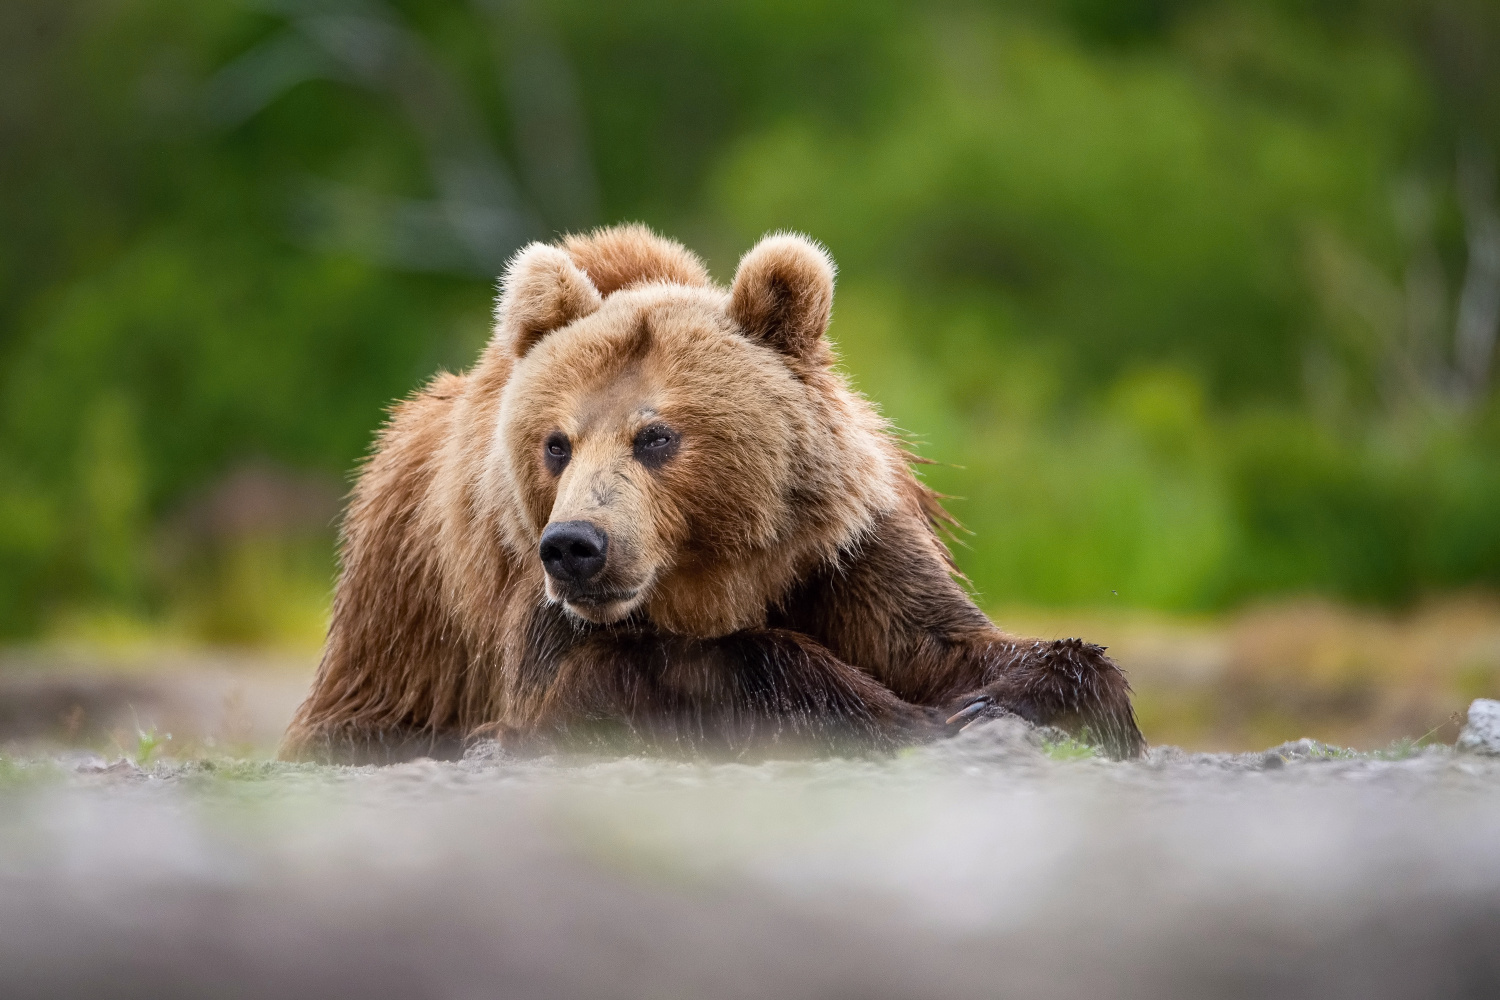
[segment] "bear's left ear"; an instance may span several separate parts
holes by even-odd
[[[524,356],[546,334],[594,312],[603,304],[600,293],[565,251],[549,245],[533,242],[518,252],[507,266],[496,308],[496,333],[508,343],[515,357]]]
[[[822,337],[830,322],[836,266],[824,249],[812,240],[802,235],[779,233],[765,237],[741,259],[731,291],[730,314],[748,336],[787,355],[808,361],[822,356]]]

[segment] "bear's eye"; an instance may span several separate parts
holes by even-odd
[[[655,424],[642,429],[636,436],[634,443],[634,453],[636,459],[649,467],[659,467],[676,453],[680,437],[666,425]]]
[[[545,439],[543,450],[544,461],[549,471],[554,474],[559,474],[567,463],[571,455],[571,446],[566,436],[560,432],[554,432]]]

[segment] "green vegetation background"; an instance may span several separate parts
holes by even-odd
[[[11,0],[0,6],[0,636],[27,637],[115,621],[168,624],[201,638],[257,640],[316,627],[333,569],[328,515],[203,526],[192,514],[247,462],[289,481],[340,483],[364,452],[385,406],[439,369],[468,365],[485,338],[495,273],[521,242],[600,223],[641,219],[703,251],[722,280],[761,232],[795,227],[827,243],[842,267],[833,335],[856,382],[937,463],[925,472],[973,534],[959,559],[985,601],[1211,610],[1261,595],[1310,592],[1396,605],[1437,589],[1500,585],[1500,422],[1483,335],[1500,283],[1494,152],[1500,139],[1500,8],[1480,0],[1017,0],[1013,3],[800,1],[369,0]]]

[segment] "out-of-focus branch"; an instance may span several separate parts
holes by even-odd
[[[1410,249],[1401,284],[1401,295],[1404,301],[1405,333],[1402,364],[1410,374],[1409,388],[1413,400],[1425,408],[1441,401],[1448,392],[1452,381],[1447,346],[1449,303],[1449,290],[1436,240],[1435,213],[1432,185],[1418,175],[1405,180],[1398,188],[1395,199],[1395,213],[1397,225]]]
[[[1496,209],[1494,193],[1496,178],[1494,156],[1489,150],[1471,146],[1460,151],[1458,166],[1458,190],[1467,243],[1468,259],[1457,311],[1454,347],[1458,388],[1463,401],[1473,405],[1483,399],[1488,390],[1497,331],[1500,327],[1500,213]]]
[[[505,97],[513,122],[513,134],[520,172],[528,192],[550,225],[562,230],[577,230],[596,223],[599,213],[599,196],[579,87],[568,58],[531,0],[474,0],[474,5],[490,24],[495,60],[501,68]]]
[[[424,270],[450,270],[495,275],[518,245],[545,234],[543,223],[515,183],[512,172],[488,134],[482,118],[462,87],[386,5],[370,0],[280,0],[268,5],[288,20],[287,28],[227,65],[209,85],[207,107],[223,124],[234,124],[258,112],[287,89],[310,78],[325,77],[352,82],[393,98],[422,144],[438,199],[422,203],[357,192],[307,215],[333,223],[354,213],[377,217],[377,224],[350,224],[343,233],[319,236],[319,242],[351,242],[394,265]],[[326,183],[309,187],[314,191],[330,189]]]

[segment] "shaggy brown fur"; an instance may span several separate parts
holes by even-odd
[[[286,757],[379,760],[453,751],[477,731],[520,744],[626,737],[635,743],[745,751],[761,746],[889,745],[950,732],[948,716],[1009,713],[1092,736],[1117,758],[1142,750],[1124,676],[1097,645],[1020,640],[996,629],[955,582],[949,555],[935,530],[943,512],[877,414],[836,372],[825,333],[832,307],[834,268],[822,249],[798,235],[771,235],[744,257],[729,291],[713,285],[696,256],[641,227],[622,227],[521,250],[505,273],[492,341],[470,373],[441,376],[395,410],[357,484],[343,529],[343,564],[328,643],[312,692],[295,717],[282,750]],[[581,524],[608,541],[593,576],[581,581],[542,564],[543,531]]]

